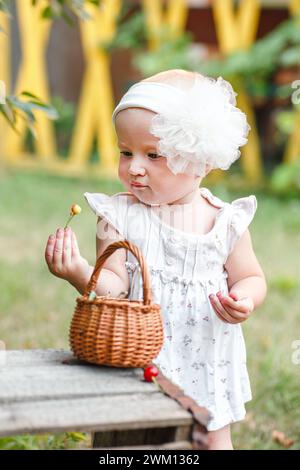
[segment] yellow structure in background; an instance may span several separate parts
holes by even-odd
[[[147,26],[149,34],[149,48],[153,50],[160,46],[160,38],[161,40],[159,33],[165,24],[168,28],[171,38],[174,38],[181,34],[185,29],[188,11],[186,0],[168,0],[166,11],[164,11],[161,0],[142,0],[143,7],[145,13]]]
[[[255,40],[258,27],[261,8],[259,0],[243,0],[239,5],[236,13],[232,0],[215,0],[212,4],[216,30],[221,50],[225,56],[239,49],[246,49],[250,47]],[[251,129],[249,136],[248,144],[242,150],[241,164],[247,177],[253,181],[259,181],[262,176],[262,162],[259,142],[254,113],[249,98],[243,89],[237,84],[236,90],[238,93],[237,101],[240,108],[246,113]]]
[[[22,50],[22,59],[18,74],[16,87],[13,93],[18,94],[24,91],[29,91],[40,97],[46,102],[50,102],[50,97],[48,87],[47,73],[45,64],[46,50],[50,33],[51,23],[47,21],[41,21],[40,15],[42,10],[46,3],[38,2],[35,8],[30,1],[17,0],[18,13],[20,28],[20,42]],[[34,143],[36,152],[37,159],[51,161],[56,153],[55,135],[52,122],[42,113],[36,113],[37,121],[35,126],[38,138]],[[19,135],[10,128],[6,128],[5,137],[3,140],[3,151],[5,155],[10,161],[23,159],[24,141],[26,133],[26,125],[24,121],[20,121],[18,127]]]
[[[81,22],[81,32],[86,64],[78,110],[77,118],[70,149],[69,163],[76,168],[83,168],[88,162],[95,138],[98,150],[102,157],[99,166],[109,174],[113,174],[116,169],[117,150],[111,117],[114,103],[110,70],[109,55],[101,48],[101,44],[112,40],[116,31],[116,25],[121,6],[121,0],[104,0],[101,4],[101,8],[91,5],[86,6],[93,18],[92,22]]]
[[[19,135],[14,132],[0,118],[0,154],[8,164],[27,165],[36,165],[66,173],[76,172],[81,174],[91,169],[89,160],[94,141],[96,142],[98,151],[101,156],[97,169],[101,175],[116,176],[117,162],[117,148],[111,118],[114,103],[110,70],[110,59],[103,44],[114,38],[118,18],[122,5],[122,0],[102,0],[99,7],[92,5],[86,5],[93,19],[80,24],[84,56],[86,65],[69,156],[63,160],[57,154],[53,122],[38,112],[36,127],[38,138],[35,144],[35,154],[30,156],[26,155],[25,144],[26,129],[24,123],[19,123]],[[17,94],[24,90],[32,92],[46,102],[50,102],[45,62],[46,52],[52,21],[41,20],[40,13],[44,5],[42,0],[33,8],[31,0],[16,0],[22,51],[22,59],[18,74],[16,89],[7,91]],[[236,9],[234,0],[211,0],[216,31],[221,51],[225,55],[242,48],[248,48],[255,41],[260,17],[261,7],[259,0],[242,0]],[[165,8],[163,0],[141,0],[149,33],[149,49],[159,48],[161,26],[166,25],[172,38],[185,31],[189,3],[185,0],[168,0]],[[252,129],[249,135],[249,142],[242,150],[241,164],[245,174],[252,181],[259,181],[263,175],[263,169],[254,113],[245,91],[237,83],[233,85],[238,91],[238,104],[247,115]],[[10,84],[10,46],[7,35],[0,34],[0,79]],[[296,130],[287,146],[286,160],[294,160],[300,154],[300,138]],[[291,14],[299,13],[300,9],[300,0],[291,0],[289,4]],[[5,31],[9,28],[7,18],[0,11],[0,25]],[[95,164],[91,171],[95,172]],[[300,115],[298,121],[300,127]]]
[[[0,11],[0,65],[0,80],[4,81],[6,88],[6,93],[9,94],[8,84],[10,83],[10,76],[9,72],[10,68],[10,64],[9,60],[11,56],[10,51],[10,47],[8,39],[9,22],[6,15]],[[3,155],[4,151],[3,145],[4,141],[4,136],[8,126],[5,120],[0,117],[0,155]]]

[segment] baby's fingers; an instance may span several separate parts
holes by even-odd
[[[48,266],[52,264],[53,258],[54,249],[55,243],[55,235],[51,234],[48,239],[45,251],[45,259]]]
[[[63,263],[65,266],[69,266],[71,263],[71,249],[72,251],[71,242],[71,231],[69,227],[64,231],[63,251]]]
[[[80,257],[80,253],[78,245],[76,236],[74,232],[72,231],[71,239],[72,241],[72,249],[71,254],[73,259],[76,259]]]
[[[238,311],[242,313],[246,313],[249,311],[249,307],[246,303],[246,302],[242,300],[238,301],[234,301],[233,299],[228,296],[220,298],[219,299],[224,307],[226,308],[228,307],[234,310]]]
[[[237,323],[238,321],[231,316],[224,308],[220,302],[217,296],[216,296],[212,294],[209,297],[215,312],[221,321],[222,320],[223,322],[232,323]]]
[[[223,300],[220,301],[225,310],[227,311],[230,316],[238,322],[242,322],[246,320],[247,320],[250,315],[250,311],[249,310],[241,312],[241,311],[234,309],[233,309],[227,305],[227,303]]]
[[[53,261],[53,263],[57,266],[61,266],[62,262],[63,246],[64,235],[64,231],[62,228],[58,228],[56,234],[56,240],[54,248]]]
[[[249,316],[252,310],[251,305],[251,300],[248,298],[243,299],[240,301],[236,301],[231,298],[227,296],[223,296],[221,292],[218,292],[217,295],[218,299],[223,307],[229,314],[232,318],[238,322],[242,322],[246,320]]]

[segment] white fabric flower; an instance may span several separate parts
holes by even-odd
[[[239,147],[247,143],[247,137],[250,127],[247,122],[246,115],[236,107],[235,93],[229,83],[220,77],[216,80],[208,77],[197,78],[192,88],[176,95],[172,105],[155,115],[152,121],[150,132],[160,139],[158,143],[158,152],[167,158],[167,165],[174,174],[181,173],[186,173],[204,176],[207,164],[213,169],[219,168],[225,170],[240,157]]]

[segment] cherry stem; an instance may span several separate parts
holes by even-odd
[[[73,217],[74,215],[74,214],[70,215],[70,216],[64,228],[65,230]]]
[[[156,386],[160,388],[162,392],[164,392],[163,388],[159,385],[155,377],[152,377],[152,381],[156,384]]]

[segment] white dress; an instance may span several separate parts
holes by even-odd
[[[206,234],[189,233],[172,227],[164,222],[151,207],[140,202],[130,193],[119,193],[109,196],[103,193],[83,193],[93,211],[105,221],[113,225],[122,236],[139,247],[147,263],[151,275],[152,295],[153,301],[161,305],[164,327],[164,344],[159,354],[153,361],[169,379],[180,387],[200,405],[206,407],[210,413],[211,419],[208,427],[210,431],[219,429],[230,423],[241,420],[245,417],[244,403],[252,399],[246,363],[246,353],[241,324],[231,324],[221,321],[214,311],[209,300],[209,295],[221,291],[225,296],[228,292],[227,275],[224,265],[236,242],[245,231],[253,218],[257,207],[257,201],[254,195],[237,199],[230,203],[223,201],[212,194],[208,188],[201,187],[201,194],[213,205],[219,208],[213,228]],[[139,264],[131,252],[127,252],[126,268],[130,276],[130,290],[128,298],[142,300],[142,281]]]

